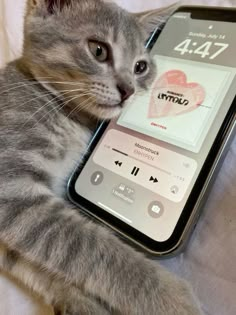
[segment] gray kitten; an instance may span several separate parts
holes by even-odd
[[[120,114],[128,98],[136,91],[148,87],[155,72],[154,66],[144,47],[145,40],[158,22],[162,20],[163,12],[150,12],[145,14],[133,15],[112,4],[97,0],[28,0],[25,22],[25,36],[23,57],[8,65],[0,74],[0,218],[0,266],[3,271],[9,273],[43,298],[46,303],[51,304],[60,312],[70,315],[82,314],[163,315],[198,315],[200,311],[189,289],[183,281],[170,274],[161,267],[123,243],[108,230],[88,220],[68,203],[65,196],[65,188],[67,180],[85,151],[98,119],[109,119]]]

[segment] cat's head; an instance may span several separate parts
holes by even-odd
[[[150,34],[163,19],[163,12],[159,11],[135,15],[127,12],[116,5],[103,0],[28,0],[27,12],[25,22],[25,38],[23,59],[27,64],[34,76],[52,92],[63,97],[64,104],[74,113],[81,111],[102,119],[107,119],[119,115],[128,98],[138,90],[147,87],[153,78],[155,71],[155,67],[145,48],[145,42]]]

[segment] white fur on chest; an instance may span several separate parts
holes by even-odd
[[[72,174],[76,167],[80,164],[85,153],[88,147],[89,142],[91,138],[91,131],[87,128],[83,126],[76,124],[72,122],[63,121],[66,132],[64,136],[67,144],[66,152],[64,159],[60,159],[55,161],[47,161],[47,171],[51,174],[53,181],[52,186],[54,191],[56,195],[60,197],[64,195],[67,182],[69,178]],[[56,142],[58,140],[57,137],[52,135],[50,139]]]

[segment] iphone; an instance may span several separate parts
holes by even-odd
[[[119,118],[102,124],[94,136],[89,149],[90,153],[85,156],[83,165],[80,165],[69,181],[68,188],[69,198],[85,212],[111,228],[126,240],[153,255],[161,256],[174,254],[183,249],[196,223],[217,173],[235,133],[236,93],[236,47],[235,43],[236,25],[236,11],[230,9],[198,7],[180,7],[169,19],[160,35],[155,31],[146,45],[150,50],[158,69],[155,80],[148,90],[132,98]]]

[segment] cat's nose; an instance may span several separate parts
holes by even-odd
[[[123,84],[119,84],[118,86],[117,84],[117,88],[121,96],[121,101],[123,102],[129,98],[130,96],[134,94],[135,90],[133,86],[131,86]]]

